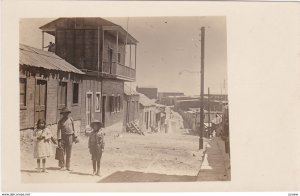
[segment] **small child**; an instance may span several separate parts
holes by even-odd
[[[40,163],[42,159],[43,167],[42,172],[46,172],[47,172],[45,166],[46,162],[46,158],[50,157],[52,154],[52,150],[51,139],[52,135],[50,130],[47,128],[44,120],[39,119],[37,123],[37,129],[35,129],[33,134],[34,144],[34,158],[38,159],[37,160],[37,168],[38,172],[41,172],[41,170]]]
[[[104,146],[104,134],[101,129],[103,126],[101,122],[97,120],[96,120],[91,123],[91,127],[93,131],[90,133],[88,145],[90,153],[92,157],[93,169],[93,174],[91,175],[95,175],[100,176],[100,163]],[[97,167],[97,171],[96,169]]]

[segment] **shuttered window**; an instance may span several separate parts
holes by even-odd
[[[20,78],[20,106],[26,106],[26,99],[27,85],[26,78]]]
[[[111,95],[109,99],[110,107],[110,111],[111,113],[114,112],[114,95]]]
[[[78,104],[79,102],[79,84],[77,83],[73,83],[73,104]]]

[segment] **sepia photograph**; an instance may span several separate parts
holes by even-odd
[[[231,181],[229,114],[229,106],[227,82],[227,40],[225,16],[202,16],[176,17],[87,17],[31,18],[20,18],[19,23],[19,84],[20,108],[19,112],[20,138],[20,167],[22,183],[75,183],[166,182],[224,181]]]
[[[1,195],[32,195],[37,193],[74,194],[88,193],[92,194],[129,193],[211,194],[218,193],[222,195],[245,192],[277,192],[290,196],[299,196],[300,150],[299,146],[300,86],[300,9],[295,2],[165,1],[57,1],[41,0],[34,1],[4,0],[1,4],[1,88],[0,92],[1,112]]]

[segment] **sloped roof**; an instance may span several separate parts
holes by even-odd
[[[128,85],[126,84],[124,84],[124,93],[127,95],[139,95],[137,92]]]
[[[139,93],[140,98],[139,99],[139,103],[144,106],[146,107],[151,106],[155,106],[155,103],[150,99],[148,97],[141,93]]]
[[[40,29],[54,36],[55,36],[55,31],[58,29],[97,29],[100,27],[104,30],[110,31],[114,30],[117,31],[127,39],[127,43],[130,44],[134,44],[138,43],[138,41],[124,29],[121,26],[104,19],[99,17],[65,17],[63,18],[59,18],[44,25],[40,27]]]
[[[20,65],[24,65],[44,68],[50,70],[55,70],[67,72],[71,72],[79,74],[84,74],[84,72],[83,72],[72,65],[52,52],[45,51],[31,47],[26,45],[20,44],[19,49],[19,63]]]
[[[41,30],[46,31],[54,31],[59,28],[60,29],[74,29],[79,28],[77,29],[84,28],[96,28],[99,26],[117,26],[117,24],[115,24],[109,21],[99,17],[63,17],[52,21],[40,27]]]

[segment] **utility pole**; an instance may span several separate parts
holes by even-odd
[[[211,125],[210,122],[211,122],[210,115],[210,88],[208,88],[208,98],[207,96],[208,100],[208,130],[207,131],[209,137],[211,127],[209,126]]]
[[[201,70],[200,79],[201,83],[200,95],[200,122],[199,139],[199,150],[203,149],[203,141],[204,123],[204,102],[203,98],[204,94],[204,55],[205,37],[205,27],[201,27]]]

